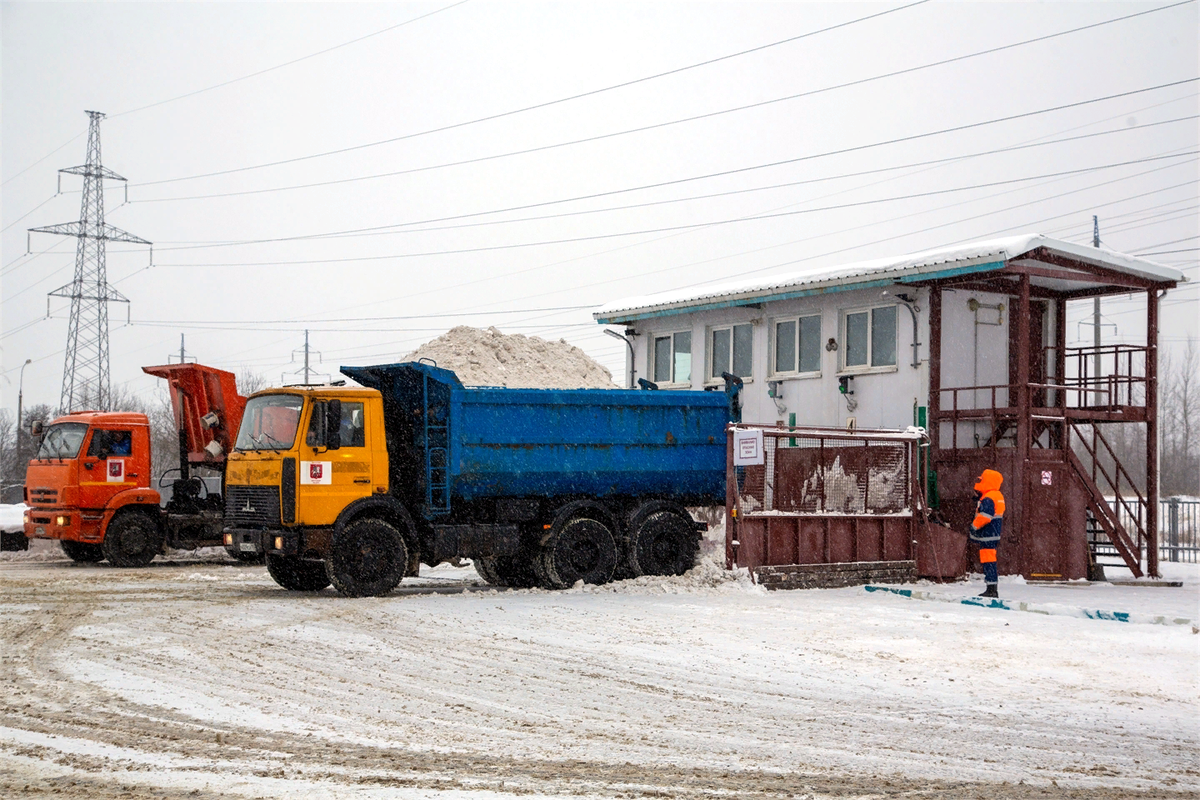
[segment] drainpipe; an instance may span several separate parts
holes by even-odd
[[[638,334],[632,329],[627,329],[624,335],[613,330],[606,328],[603,332],[607,335],[622,340],[627,344],[629,352],[629,365],[628,388],[634,388],[636,371],[635,368],[635,359],[634,348],[630,337]]]
[[[919,369],[920,360],[919,359],[918,322],[917,313],[921,310],[915,298],[910,297],[906,292],[894,295],[904,306],[909,312],[912,318],[913,328],[912,346],[913,350],[913,358],[911,366],[915,369]]]

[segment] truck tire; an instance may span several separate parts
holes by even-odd
[[[81,563],[93,563],[101,561],[105,558],[101,545],[67,540],[60,540],[60,544],[63,551],[73,561]]]
[[[137,512],[128,512],[116,515],[108,526],[101,546],[103,554],[112,565],[118,567],[143,567],[149,564],[162,549],[164,538],[164,533],[155,521],[145,514]]]
[[[478,575],[489,585],[505,587],[507,583],[503,581],[498,572],[496,562],[498,557],[493,556],[489,557],[480,557],[471,559],[473,565]]]
[[[545,588],[554,589],[569,588],[579,581],[590,584],[602,584],[611,580],[617,563],[617,551],[611,530],[605,524],[587,517],[575,517],[553,530],[544,543],[536,565],[538,577]]]
[[[532,588],[538,586],[541,582],[538,575],[538,556],[523,547],[516,555],[497,557],[495,562],[497,574],[504,585],[511,588]]]
[[[408,567],[409,555],[405,539],[397,528],[383,519],[369,517],[355,520],[334,531],[329,556],[326,564],[330,581],[339,593],[348,597],[377,596],[387,594],[400,583]]]
[[[699,541],[692,518],[685,511],[673,509],[666,503],[650,503],[635,512],[629,523],[629,544],[626,558],[627,570],[635,576],[648,575],[681,575],[694,566],[699,547]]]
[[[265,557],[268,574],[283,588],[293,591],[319,591],[331,585],[324,562],[306,561],[297,556],[291,556],[269,553]]]

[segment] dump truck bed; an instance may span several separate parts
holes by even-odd
[[[643,496],[658,494],[720,504],[724,497],[724,430],[730,414],[727,396],[722,392],[464,387],[453,372],[425,363],[342,368],[343,374],[382,393],[390,434],[411,442],[410,457],[421,459],[428,490],[426,503],[434,513],[448,512],[450,503],[506,496],[617,495]]]

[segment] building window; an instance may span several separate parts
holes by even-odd
[[[773,370],[774,374],[789,373],[820,373],[821,327],[821,315],[812,315],[784,320],[777,320],[774,324],[774,357]]]
[[[710,335],[710,380],[720,380],[723,372],[728,372],[738,377],[745,378],[752,377],[752,325],[747,323],[712,329]]]
[[[660,384],[691,384],[691,331],[686,332],[676,332],[653,337],[653,365],[652,369],[653,381]]]
[[[847,370],[857,370],[897,366],[897,313],[895,304],[866,309],[843,312],[843,367]]]

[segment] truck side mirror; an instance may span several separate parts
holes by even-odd
[[[30,426],[30,432],[31,436],[36,437],[41,436],[43,432],[43,422],[40,420],[34,420]]]
[[[325,426],[324,437],[327,450],[336,450],[341,448],[341,439],[340,435],[341,429],[341,400],[333,399],[326,403]]]

